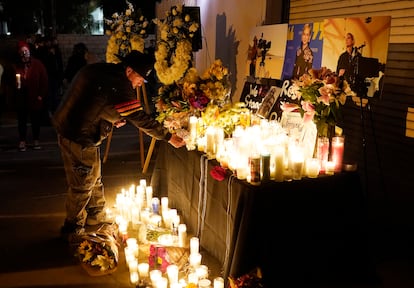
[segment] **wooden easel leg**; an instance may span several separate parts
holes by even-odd
[[[148,168],[152,155],[153,151],[155,146],[156,140],[155,138],[152,138],[151,141],[148,152],[146,157],[144,166],[142,172],[144,175],[147,172]]]
[[[141,168],[145,167],[144,166],[145,157],[144,140],[144,134],[140,129],[139,132],[139,140],[140,152],[140,156]]]
[[[106,147],[105,145],[105,150],[102,162],[105,163],[107,159],[110,147],[112,137],[113,133],[113,130],[111,130],[107,138]]]

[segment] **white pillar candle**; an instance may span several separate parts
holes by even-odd
[[[168,278],[170,285],[176,283],[178,283],[178,279],[179,269],[177,265],[173,264],[172,264],[167,267],[167,272]]]
[[[146,179],[140,179],[140,186],[144,188],[146,187]]]
[[[193,254],[199,254],[199,238],[197,237],[192,237],[190,240],[190,255]]]
[[[187,229],[186,224],[179,224],[178,229],[178,241],[179,247],[186,247],[187,245]]]
[[[153,190],[151,186],[147,186],[145,189],[146,195],[146,207],[150,209],[151,209],[150,211],[152,211],[152,210],[151,203],[153,196]]]
[[[161,206],[162,212],[167,211],[168,211],[169,205],[169,201],[168,197],[162,197],[161,200]]]

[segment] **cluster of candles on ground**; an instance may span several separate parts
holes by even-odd
[[[300,180],[304,177],[317,178],[321,173],[330,175],[342,171],[342,161],[344,149],[344,136],[336,136],[331,139],[324,137],[316,137],[316,131],[313,138],[307,136],[295,129],[285,129],[280,122],[261,119],[248,126],[237,125],[230,138],[226,138],[222,127],[206,126],[204,135],[198,134],[201,118],[191,116],[189,120],[189,141],[188,149],[196,149],[207,154],[209,159],[215,158],[223,167],[231,169],[239,179],[246,180],[252,184],[259,184],[263,181],[271,180],[278,181]]]
[[[202,256],[200,253],[200,245],[198,237],[188,237],[186,224],[180,222],[180,217],[177,213],[177,210],[169,207],[168,201],[168,197],[153,197],[153,191],[152,187],[147,185],[145,179],[141,179],[139,186],[131,185],[130,189],[124,189],[116,195],[115,210],[107,209],[107,218],[114,218],[119,228],[119,233],[124,244],[125,259],[130,273],[130,282],[136,287],[173,288],[183,288],[192,283],[198,287],[203,288],[224,288],[224,279],[221,277],[215,277],[212,282],[209,278],[209,269],[206,265],[202,265]],[[184,274],[176,264],[169,264],[164,274],[160,269],[151,269],[149,262],[139,261],[139,250],[140,243],[147,243],[146,234],[147,227],[165,228],[171,231],[157,238],[159,245],[182,247],[189,248],[189,268]],[[132,237],[130,231],[136,231],[139,226],[137,237]]]

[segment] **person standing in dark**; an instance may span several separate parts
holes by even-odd
[[[77,43],[73,46],[73,48],[72,53],[68,60],[66,67],[64,71],[64,77],[63,82],[65,87],[67,88],[69,84],[72,80],[76,73],[84,66],[88,64],[88,49],[85,43],[81,42]]]
[[[312,32],[312,28],[310,24],[304,24],[301,36],[301,45],[297,48],[295,62],[293,70],[292,79],[298,79],[304,74],[308,72],[312,68],[314,57],[313,52],[309,46]]]
[[[33,149],[37,150],[41,149],[39,141],[41,121],[42,119],[42,110],[44,107],[44,101],[48,94],[48,77],[46,69],[41,61],[31,56],[31,52],[27,43],[23,41],[18,41],[18,59],[14,66],[16,78],[16,88],[15,99],[18,122],[19,142],[18,150],[22,152],[26,151],[27,137],[27,127],[29,119],[31,124],[33,143]]]
[[[59,145],[65,170],[68,187],[66,202],[66,216],[64,224],[61,230],[62,236],[67,236],[69,241],[84,231],[86,225],[93,226],[105,222],[105,205],[104,186],[102,180],[101,167],[100,146],[103,140],[107,138],[114,127],[118,128],[124,125],[127,121],[147,134],[157,139],[166,141],[175,147],[185,146],[183,139],[174,134],[170,134],[164,126],[145,112],[136,94],[136,88],[142,85],[153,69],[155,57],[134,50],[125,57],[117,56],[122,61],[118,64],[101,62],[84,66],[76,75],[72,81],[53,117],[53,124],[57,132]]]
[[[347,33],[345,37],[346,50],[340,55],[338,59],[336,72],[338,76],[342,77],[347,81],[349,85],[353,86],[355,83],[355,72],[357,62],[357,58],[362,55],[355,46],[354,48],[355,42],[354,37],[352,33]]]

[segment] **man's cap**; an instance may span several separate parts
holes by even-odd
[[[148,76],[150,75],[154,68],[155,59],[153,55],[149,54],[145,54],[140,52],[136,50],[132,50],[130,53],[125,56],[120,56],[122,55],[115,54],[116,57],[118,57],[123,65],[131,67],[134,71],[141,75],[143,78],[147,80]]]
[[[27,42],[23,41],[18,41],[17,48],[18,46],[18,50],[19,50],[24,47],[27,47],[25,48],[30,49],[29,44]]]

